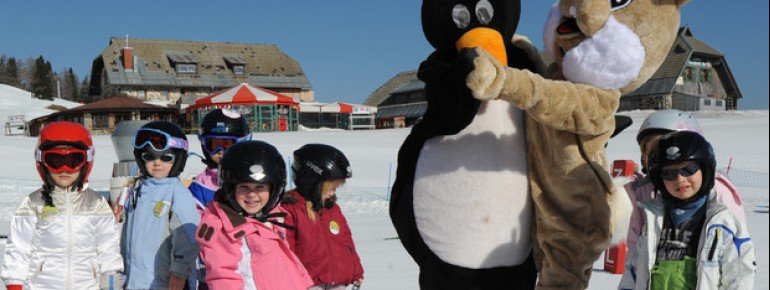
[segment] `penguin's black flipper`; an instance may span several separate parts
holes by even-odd
[[[427,138],[442,135],[455,135],[468,126],[473,120],[482,102],[475,99],[465,84],[467,76],[473,68],[465,58],[454,53],[446,53],[439,51],[435,51],[420,66],[417,77],[425,83],[425,94],[427,98],[428,105],[422,121],[414,128]]]
[[[413,186],[416,167],[420,152],[427,138],[423,135],[416,132],[417,126],[408,136],[399,150],[396,177],[390,196],[389,211],[391,219],[401,242],[407,251],[417,264],[421,265],[432,253],[424,242],[420,234],[416,225],[413,206]]]

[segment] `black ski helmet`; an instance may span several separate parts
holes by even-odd
[[[141,158],[142,152],[151,152],[157,154],[171,153],[175,155],[175,160],[168,177],[178,177],[184,169],[188,154],[187,149],[175,148],[169,148],[165,150],[157,150],[149,144],[146,144],[138,148],[136,146],[138,135],[143,129],[147,129],[156,130],[167,134],[172,137],[183,140],[186,144],[187,138],[179,126],[173,123],[165,121],[155,121],[144,125],[136,132],[134,144],[134,156],[140,171],[145,176],[149,176],[145,163]],[[140,140],[139,141],[140,144],[145,143]]]
[[[269,199],[266,204],[254,218],[259,218],[268,214],[276,207],[283,195],[286,183],[286,165],[281,155],[275,147],[263,141],[244,141],[231,146],[224,155],[219,165],[218,177],[220,188],[215,195],[215,200],[228,205],[233,209],[245,216],[250,216],[237,203],[234,196],[237,184],[247,182],[270,183],[271,187]]]
[[[294,182],[296,185],[296,190],[305,198],[313,203],[314,209],[319,210],[322,205],[321,202],[322,197],[321,188],[322,182],[326,180],[339,179],[344,179],[352,177],[352,171],[350,163],[344,154],[339,150],[334,147],[323,144],[307,144],[293,152],[292,170],[294,173]]]
[[[213,110],[206,114],[201,122],[198,135],[201,140],[201,148],[205,158],[203,161],[208,167],[215,167],[216,165],[211,159],[210,155],[206,149],[203,140],[204,137],[210,137],[223,136],[239,138],[247,136],[250,132],[248,124],[246,120],[241,114],[234,110],[228,109],[218,109]]]
[[[663,195],[669,201],[678,204],[685,204],[693,202],[708,194],[714,186],[714,182],[716,166],[716,160],[714,155],[712,146],[707,142],[703,136],[698,133],[689,131],[681,131],[668,134],[663,137],[649,155],[648,162],[651,180],[655,186]],[[680,200],[673,197],[666,189],[660,173],[664,167],[671,164],[679,163],[685,161],[696,161],[701,169],[703,181],[700,190],[692,197],[686,200]]]

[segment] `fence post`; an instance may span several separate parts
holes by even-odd
[[[728,161],[728,164],[725,174],[729,179],[729,174],[730,172],[733,159],[731,156]]]

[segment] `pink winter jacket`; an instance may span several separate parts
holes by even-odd
[[[645,223],[644,211],[638,207],[640,203],[653,199],[655,194],[655,189],[650,179],[638,172],[634,175],[634,180],[625,184],[625,188],[629,196],[634,207],[629,226],[629,230],[626,241],[629,251],[635,248],[636,239],[638,238]],[[745,223],[746,219],[742,199],[733,184],[724,176],[716,172],[714,187],[716,191],[718,200],[724,204],[738,219]]]
[[[285,239],[285,230],[269,224],[265,224],[250,218],[246,218],[219,202],[212,202],[205,210],[196,237],[200,245],[200,251],[201,257],[207,268],[206,281],[210,289],[256,289],[265,290],[276,289],[281,290],[306,289],[312,286],[312,280],[302,264],[294,253],[290,249]]]

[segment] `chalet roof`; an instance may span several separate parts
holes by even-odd
[[[390,93],[391,95],[396,94],[406,93],[424,90],[425,86],[424,82],[418,79],[414,79],[394,90]]]
[[[413,80],[417,80],[417,70],[412,70],[399,73],[372,93],[363,103],[364,105],[373,106],[377,106],[386,100],[390,96],[393,91],[400,88]]]
[[[245,82],[256,86],[272,88],[288,88],[311,89],[311,85],[299,63],[281,51],[275,44],[252,44],[221,42],[187,41],[128,38],[128,44],[133,50],[135,61],[133,71],[125,71],[121,51],[127,45],[124,38],[114,37],[110,39],[109,45],[94,61],[94,70],[101,65],[109,83],[116,85],[192,87],[213,87],[217,88],[230,87]],[[196,74],[176,74],[174,63],[196,63]],[[235,75],[230,67],[235,64],[244,66],[244,75]]]
[[[168,110],[172,111],[176,109],[167,107],[145,103],[143,100],[125,95],[118,95],[113,97],[76,107],[70,109],[65,111],[61,111],[61,113],[69,113],[81,111],[111,110],[122,109],[127,109],[131,110],[138,109],[143,110],[145,109]]]
[[[688,27],[683,27],[679,29],[678,35],[673,44],[666,58],[659,69],[654,73],[648,81],[636,90],[623,96],[624,97],[633,97],[671,94],[675,88],[677,79],[680,75],[686,66],[688,61],[695,55],[721,59],[715,68],[719,77],[723,82],[728,94],[735,94],[740,98],[741,94],[736,83],[723,54],[692,35],[692,30]]]

